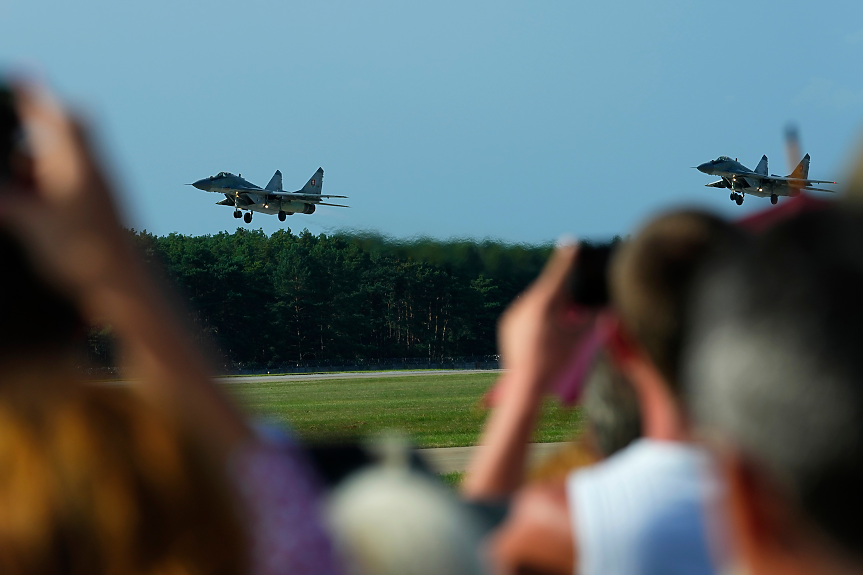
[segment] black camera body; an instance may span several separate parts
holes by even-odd
[[[570,288],[571,298],[574,303],[585,307],[598,308],[607,306],[610,302],[609,277],[609,269],[611,260],[620,241],[615,240],[611,242],[598,244],[586,243],[580,244],[575,268],[570,279]]]
[[[16,110],[14,93],[4,84],[0,83],[0,185],[4,184],[17,175],[16,157],[21,153],[23,137],[21,122]]]

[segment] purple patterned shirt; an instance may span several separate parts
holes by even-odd
[[[320,491],[312,470],[298,447],[292,442],[273,443],[262,440],[243,448],[233,459],[231,469],[247,519],[251,546],[251,575],[316,575],[341,574],[332,543],[322,524]]]

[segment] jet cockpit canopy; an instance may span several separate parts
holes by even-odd
[[[714,160],[715,164],[716,163],[724,161],[733,161],[730,157],[726,156],[721,156]]]
[[[232,177],[233,175],[232,173],[226,172],[222,171],[224,172],[220,172],[215,176],[211,176],[210,179],[216,179],[226,177]]]

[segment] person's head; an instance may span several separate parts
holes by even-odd
[[[863,532],[858,521],[863,511],[863,300],[863,213],[834,207],[783,222],[711,265],[695,287],[684,355],[685,392],[697,425],[716,448],[728,480],[734,529],[742,556],[754,573],[793,572],[829,572],[832,568],[863,567]]]
[[[212,468],[198,448],[174,425],[126,388],[79,384],[60,380],[47,383],[41,373],[34,382],[19,372],[17,381],[0,385],[0,572],[9,575],[66,575],[76,573],[146,575],[240,575],[244,566],[244,538],[220,471]]]
[[[351,475],[336,487],[330,495],[326,512],[331,533],[350,575],[419,575],[445,573],[456,575],[479,575],[485,571],[480,555],[482,532],[481,523],[450,490],[433,477],[409,467],[406,445],[396,437],[384,437],[376,447],[383,454],[383,460]]]
[[[675,394],[679,391],[679,363],[685,320],[684,315],[690,287],[704,261],[714,252],[726,244],[735,233],[732,225],[717,217],[703,212],[691,211],[676,211],[653,219],[631,239],[621,245],[611,263],[609,282],[612,302],[625,331]]]

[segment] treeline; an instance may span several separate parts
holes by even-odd
[[[507,304],[537,276],[550,252],[550,246],[528,246],[491,242],[418,240],[396,241],[378,236],[349,234],[313,235],[307,229],[297,235],[286,229],[270,235],[240,228],[236,232],[202,236],[160,235],[131,231],[145,256],[183,298],[195,335],[221,357],[227,367],[272,367],[306,361],[343,361],[391,358],[439,358],[496,354],[495,329],[497,318]],[[94,332],[91,349],[106,356],[109,352],[98,349],[105,337]]]

